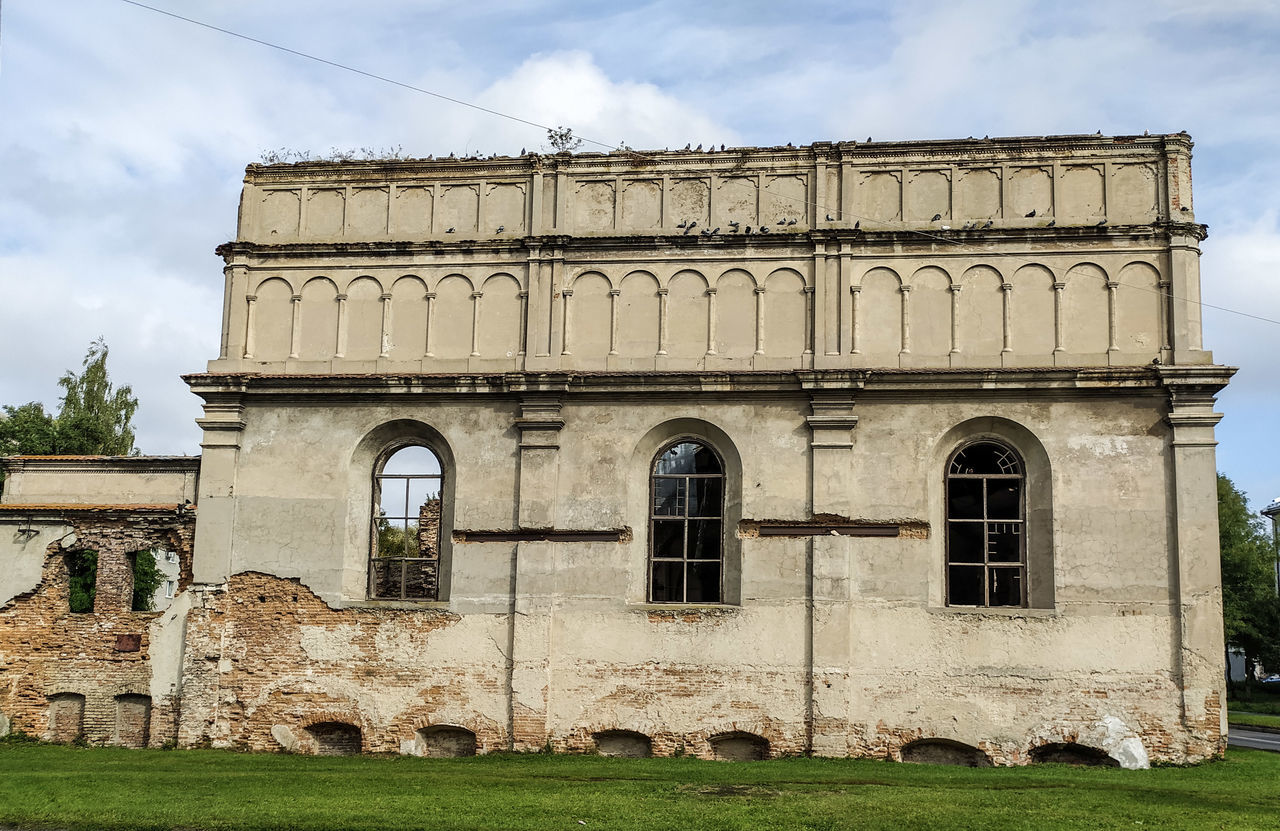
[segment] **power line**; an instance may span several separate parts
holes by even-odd
[[[490,115],[547,131],[557,128],[503,112],[357,68],[178,14],[133,0],[119,0],[124,3],[210,30],[365,77],[465,107]],[[1118,286],[1143,291],[1181,302],[1228,313],[1280,326],[1280,321],[1246,312],[1174,295],[1166,292],[1116,281]],[[654,156],[648,154],[573,133],[574,137],[584,142],[605,148],[611,151],[623,151],[639,156]],[[1065,279],[1075,266],[1062,271],[1046,264],[1006,253],[1005,259],[1045,268],[1055,275]],[[775,192],[773,196],[778,199],[804,205],[806,212],[810,206],[825,213],[831,211],[828,206]],[[948,244],[963,246],[961,241],[925,231],[903,228],[909,233]],[[875,222],[874,218],[844,212],[847,217],[860,221]],[[768,190],[768,185],[762,185],[761,190]]]
[[[119,0],[124,3],[230,36],[359,75],[495,116],[543,130],[553,131],[554,127],[499,111],[344,64],[257,38],[132,0]],[[575,137],[585,142],[615,150],[620,147],[576,134]]]

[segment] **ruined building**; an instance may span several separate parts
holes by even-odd
[[[791,753],[1009,765],[1062,757],[1132,765],[1203,760],[1224,748],[1222,637],[1215,508],[1214,397],[1232,374],[1201,346],[1198,257],[1205,231],[1192,214],[1189,137],[1183,135],[816,144],[808,147],[249,166],[235,239],[218,249],[226,264],[220,354],[185,381],[205,403],[199,458],[11,458],[0,510],[0,713],[14,728],[56,739],[330,753],[376,751],[446,755],[522,748],[752,758]],[[160,611],[132,611],[130,563],[157,550],[177,554],[177,591]]]

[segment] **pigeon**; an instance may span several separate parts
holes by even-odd
[[[934,215],[931,221],[935,222],[941,220],[942,216],[940,213]]]
[[[505,226],[498,226],[496,230],[496,233],[501,233],[505,230]]]
[[[1046,227],[1054,227],[1056,224],[1056,219],[1052,219],[1048,224]]]
[[[1104,218],[1097,223],[1095,227],[1100,227],[1105,226],[1107,222],[1108,221]]]
[[[830,214],[826,214],[826,218],[825,216],[826,221],[831,222],[835,221],[835,218]]]
[[[760,233],[765,234],[769,233],[769,228],[766,226],[762,226],[758,229]]]
[[[860,228],[860,220],[855,222],[854,230],[859,230]]]
[[[709,235],[715,235],[719,233],[720,229],[718,226],[707,233],[709,233]]]
[[[1032,209],[1031,211],[1024,215],[1025,217],[1030,218],[1035,216],[1036,214],[1036,209]]]
[[[797,224],[797,219],[793,218],[786,223],[789,226],[793,226]]]
[[[676,227],[679,228],[683,229],[687,227],[688,222],[683,220],[679,223],[678,223]]]
[[[728,221],[728,225],[736,230],[740,225],[739,221],[733,220]]]
[[[451,234],[455,232],[455,228],[453,227],[449,227],[445,232]]]
[[[993,220],[989,219],[985,224],[980,227],[984,230],[991,228],[993,224]]]

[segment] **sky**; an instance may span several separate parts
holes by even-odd
[[[541,124],[570,126],[579,137],[644,149],[703,144],[764,145],[857,139],[896,140],[1102,132],[1109,135],[1187,131],[1193,136],[1196,219],[1210,225],[1201,263],[1204,303],[1280,320],[1280,3],[1244,0],[1136,2],[839,2],[627,3],[506,1],[149,0],[158,8]],[[0,11],[0,405],[37,400],[56,411],[61,373],[78,367],[91,340],[106,336],[114,380],[131,384],[141,403],[134,424],[144,454],[198,454],[200,406],[178,376],[203,369],[217,353],[223,280],[215,245],[232,239],[244,167],[271,150],[400,149],[406,156],[504,154],[548,149],[544,131],[168,17],[119,0],[7,0]],[[1205,307],[1205,342],[1217,361],[1240,369],[1219,399],[1218,464],[1260,508],[1280,493],[1280,325]]]

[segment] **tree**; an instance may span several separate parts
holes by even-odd
[[[91,343],[83,362],[83,370],[80,375],[68,370],[58,382],[64,391],[55,425],[56,429],[56,452],[61,454],[136,455],[132,419],[139,405],[129,386],[113,387],[106,366],[109,350],[102,337]]]
[[[581,148],[583,140],[575,136],[571,128],[562,126],[547,129],[547,139],[549,144],[555,152],[571,152]]]
[[[43,405],[39,402],[30,402],[16,407],[7,405],[3,407],[4,416],[0,418],[0,456],[23,454],[45,455],[54,453],[56,446],[56,430],[53,416],[45,412]]]
[[[136,455],[132,422],[139,403],[128,384],[113,388],[106,366],[109,349],[101,337],[90,344],[80,374],[68,370],[58,382],[64,391],[57,416],[47,413],[39,401],[16,406],[5,405],[0,419],[0,456],[65,454],[72,455]]]
[[[1280,670],[1280,599],[1277,595],[1276,578],[1276,556],[1270,535],[1260,517],[1250,511],[1246,497],[1229,478],[1219,473],[1217,484],[1225,635],[1228,645],[1243,650],[1247,661],[1261,664],[1273,671]]]

